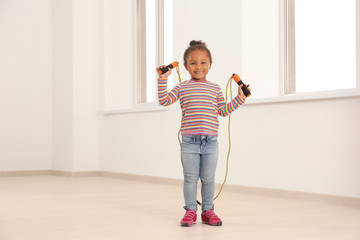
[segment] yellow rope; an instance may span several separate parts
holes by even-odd
[[[230,153],[231,149],[231,137],[230,133],[231,121],[231,115],[230,113],[228,120],[228,143],[229,141],[227,157],[226,162],[226,172],[224,180],[217,195],[215,196],[214,200],[216,200],[221,193],[224,186],[226,182],[228,176],[229,160]],[[230,77],[227,83],[226,88],[226,95],[225,104],[227,104],[228,100],[228,89],[230,85],[230,99],[232,99],[232,77]],[[177,74],[178,72],[179,83],[181,83],[181,79],[180,75],[179,66],[176,67]],[[179,129],[178,134],[178,141],[181,148],[181,140],[180,136],[181,132],[181,129]],[[181,157],[182,166],[183,168],[182,155]]]
[[[179,66],[177,66],[176,69],[178,75],[179,81],[179,83],[181,83],[181,79],[180,74]]]
[[[178,75],[179,81],[179,83],[183,82],[181,80],[179,66],[177,66],[176,69]],[[178,138],[179,144],[181,147],[181,141],[180,137],[181,131],[181,127],[178,132]],[[182,158],[181,156],[181,160],[182,162]]]
[[[221,193],[224,186],[226,182],[228,175],[229,164],[229,159],[231,148],[231,137],[230,133],[231,133],[230,129],[231,125],[231,113],[228,117],[228,150],[226,162],[226,172],[224,180],[217,195],[215,196],[214,200],[216,200]],[[232,77],[230,77],[227,83],[226,88],[226,103],[227,105],[228,95],[228,88],[230,82],[230,99],[232,99]]]

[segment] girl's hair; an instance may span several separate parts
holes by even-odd
[[[212,63],[212,57],[210,52],[208,48],[207,47],[206,43],[201,41],[202,40],[196,41],[197,40],[192,40],[189,44],[188,48],[185,50],[183,60],[184,60],[184,64],[186,64],[186,62],[189,56],[193,51],[198,50],[202,50],[206,52],[210,60],[210,63]]]

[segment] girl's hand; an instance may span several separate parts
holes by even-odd
[[[241,88],[243,85],[242,83],[241,85],[239,85],[238,91],[238,95],[244,100],[247,98],[243,92]],[[247,89],[251,92],[251,89],[248,87],[251,85],[247,84],[249,85],[246,85]]]
[[[162,68],[166,68],[166,65],[161,65],[163,66],[158,67],[156,70],[159,75],[159,78],[169,78],[167,77],[171,74],[172,70],[172,69],[169,68],[168,71],[163,74],[159,74],[158,71]]]

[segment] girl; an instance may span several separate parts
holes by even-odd
[[[183,82],[174,87],[170,92],[167,92],[167,78],[171,73],[171,69],[163,74],[159,75],[158,84],[158,95],[159,101],[162,106],[169,106],[179,99],[182,111],[181,133],[182,137],[181,154],[184,178],[183,191],[185,202],[184,208],[186,212],[180,223],[183,226],[191,226],[196,222],[197,214],[197,204],[196,200],[197,194],[197,184],[200,177],[201,182],[202,210],[201,218],[203,223],[215,226],[222,226],[222,220],[213,212],[214,204],[215,174],[218,158],[218,144],[217,140],[219,123],[217,115],[225,117],[234,111],[245,102],[246,97],[239,85],[238,94],[230,103],[226,104],[220,86],[207,80],[206,77],[212,65],[212,56],[205,43],[201,41],[195,41],[193,40],[185,51],[183,59],[185,68],[191,74],[191,79]],[[167,67],[161,66],[157,70]]]

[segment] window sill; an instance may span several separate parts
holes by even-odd
[[[304,93],[290,94],[285,95],[276,97],[260,98],[251,99],[251,98],[247,99],[244,106],[249,105],[259,104],[278,103],[292,102],[305,101],[317,100],[326,99],[345,98],[354,97],[360,97],[360,90],[356,89],[350,89],[346,90],[341,90],[321,92]],[[100,114],[107,115],[117,114],[138,113],[145,112],[164,111],[168,110],[168,107],[164,107],[160,105],[156,102],[148,103],[137,104],[132,108],[125,109],[105,110],[100,112]]]
[[[319,92],[303,93],[289,94],[281,96],[264,98],[247,99],[245,105],[275,103],[287,102],[304,101],[318,100],[325,99],[343,98],[356,97],[360,97],[360,89],[347,89],[345,90],[339,90],[329,91]]]
[[[144,112],[163,111],[167,110],[168,108],[160,105],[156,102],[151,102],[153,103],[143,103],[134,105],[132,108],[123,109],[107,110],[101,111],[100,113],[104,115],[118,114],[135,113]]]

